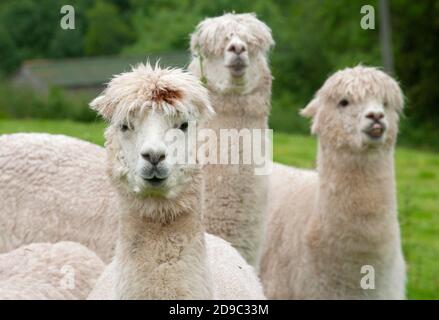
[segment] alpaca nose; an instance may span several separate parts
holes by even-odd
[[[366,114],[366,118],[377,121],[382,120],[380,119],[384,118],[384,113],[380,111],[376,111],[374,112],[368,112],[370,113]]]
[[[165,152],[161,151],[154,151],[150,150],[150,151],[143,152],[141,155],[143,158],[144,159],[153,165],[156,166],[161,162],[165,160],[166,159],[166,155]]]
[[[243,43],[231,43],[227,49],[227,51],[232,52],[238,55],[246,51],[246,45]]]

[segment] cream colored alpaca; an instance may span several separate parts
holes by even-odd
[[[21,247],[8,253],[0,254],[0,300],[7,299],[26,299],[30,300],[39,299],[85,299],[93,288],[97,279],[104,269],[104,263],[94,253],[78,243],[68,242],[60,242],[55,244],[43,243],[36,243]]]
[[[115,193],[106,174],[105,167],[105,150],[99,146],[77,139],[60,135],[38,134],[15,134],[0,136],[0,252],[7,252],[23,245],[35,242],[56,242],[64,240],[79,242],[97,253],[107,263],[113,255],[116,236],[117,216],[110,211],[117,205]]]
[[[394,149],[398,128],[398,115],[403,109],[403,96],[397,83],[383,72],[373,68],[359,66],[337,72],[327,80],[314,99],[301,113],[305,116],[313,118],[312,132],[319,137],[317,171],[303,171],[284,168],[284,179],[275,182],[276,191],[285,201],[274,205],[271,211],[260,269],[265,291],[269,298],[282,299],[403,299],[405,295],[405,266],[401,248],[395,189],[394,164]]]
[[[163,69],[140,64],[130,72],[115,76],[103,93],[90,104],[110,124],[105,133],[109,175],[119,197],[119,207],[112,209],[117,212],[119,219],[118,237],[114,260],[107,268],[89,298],[94,299],[158,299],[263,298],[262,287],[253,270],[229,244],[220,239],[205,234],[202,222],[202,176],[198,163],[176,162],[171,149],[176,146],[186,154],[192,150],[185,147],[188,136],[188,123],[208,117],[212,112],[207,91],[195,77],[177,69]]]
[[[272,78],[267,60],[267,52],[274,43],[270,29],[253,14],[226,14],[220,17],[208,18],[200,23],[191,37],[191,50],[193,58],[188,70],[204,80],[217,115],[203,122],[201,126],[215,131],[218,147],[220,143],[220,129],[267,129],[270,106]],[[202,169],[205,180],[205,222],[207,231],[227,240],[241,253],[250,264],[257,266],[261,242],[264,232],[268,186],[268,175],[255,175],[255,165],[228,165],[208,164]],[[232,148],[239,145],[239,139],[231,142],[226,151],[230,155]],[[239,153],[242,160],[242,146]]]

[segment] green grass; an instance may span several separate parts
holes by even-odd
[[[408,298],[413,299],[439,299],[439,153],[426,152],[408,148],[398,147],[396,154],[396,162],[399,210],[405,256],[408,264]],[[76,137],[102,145],[104,141],[103,136],[104,123],[98,122],[87,124],[65,121],[27,120],[0,120],[0,133],[31,132],[37,132],[60,133]],[[312,137],[279,133],[274,133],[274,157],[276,161],[295,166],[309,168],[315,167],[316,140]]]
[[[98,121],[91,123],[85,123],[70,121],[46,120],[4,120],[0,119],[0,134],[24,132],[33,132],[57,134],[62,134],[72,136],[98,144],[103,146],[104,140],[103,133],[105,126],[104,122]]]

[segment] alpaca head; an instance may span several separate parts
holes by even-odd
[[[171,143],[174,148],[182,147],[187,153],[186,147],[188,122],[199,120],[213,112],[209,103],[207,91],[195,77],[178,69],[164,69],[141,64],[134,68],[129,72],[115,76],[101,95],[91,102],[91,107],[97,111],[109,124],[106,133],[106,146],[109,163],[110,175],[117,185],[129,193],[142,197],[172,198],[176,196],[187,186],[194,174],[198,170],[198,166],[189,163],[177,164],[170,159],[169,150]]]
[[[233,93],[244,94],[253,90],[271,78],[267,60],[267,53],[274,44],[271,34],[271,30],[253,14],[233,14],[229,13],[219,17],[205,19],[197,27],[191,38],[191,50],[193,57],[190,68],[193,72],[206,80],[210,89],[220,93]]]
[[[318,135],[320,140],[326,145],[334,149],[343,149],[355,152],[367,150],[376,150],[386,146],[391,148],[395,143],[398,130],[399,115],[403,108],[403,94],[397,82],[384,72],[372,67],[357,66],[353,68],[347,68],[337,72],[328,78],[313,100],[301,111],[302,115],[313,118],[312,132]]]

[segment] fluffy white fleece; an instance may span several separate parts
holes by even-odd
[[[313,118],[312,130],[319,138],[317,171],[301,170],[280,166],[276,178],[271,181],[271,190],[284,200],[270,203],[270,213],[260,270],[265,292],[270,299],[403,299],[405,295],[405,265],[402,252],[397,212],[394,167],[394,149],[398,128],[398,116],[403,106],[403,95],[397,83],[382,71],[360,66],[340,71],[331,76],[301,114]]]
[[[36,243],[18,248],[8,253],[0,254],[0,299],[26,299],[30,300],[37,299],[86,299],[97,279],[104,269],[104,264],[97,255],[80,244],[72,242],[60,242],[55,244],[43,243]]]
[[[265,299],[262,287],[258,278],[254,270],[231,245],[221,238],[206,233],[205,235],[207,254],[207,260],[208,266],[211,272],[213,282],[213,294],[211,298],[221,300],[261,300]],[[114,263],[110,263],[105,269],[97,281],[95,286],[87,299],[92,300],[110,300],[115,299],[113,285]]]
[[[105,166],[105,150],[98,146],[78,139],[60,135],[38,134],[14,134],[0,136],[0,252],[7,252],[23,245],[35,242],[55,242],[64,240],[79,242],[97,253],[107,263],[114,252],[116,234],[117,216],[111,211],[117,204],[114,188],[110,185]]]

